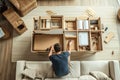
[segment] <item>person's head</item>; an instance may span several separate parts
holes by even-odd
[[[61,51],[61,47],[59,43],[55,43],[57,44],[54,44],[54,49],[56,53]]]

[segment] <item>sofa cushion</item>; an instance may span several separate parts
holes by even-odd
[[[89,72],[94,71],[100,71],[108,75],[106,76],[109,76],[109,62],[107,61],[81,61],[80,65],[81,63],[81,73],[82,75],[89,74]]]
[[[66,76],[71,77],[73,78],[74,77],[79,77],[80,75],[80,62],[78,61],[72,61],[70,65],[69,64],[70,73]]]
[[[21,79],[24,80],[31,80],[29,79]]]
[[[47,78],[44,80],[66,80],[66,78]]]
[[[80,62],[78,61],[71,61],[69,65],[69,67],[70,73],[68,75],[61,77],[64,78],[75,78],[80,76]],[[54,77],[57,77],[55,74]]]
[[[24,70],[22,71],[24,72],[20,73],[32,79],[35,79],[36,75],[36,70],[35,70],[28,68]]]
[[[93,76],[89,75],[82,75],[84,76],[80,76],[79,80],[96,80]]]
[[[53,72],[54,74],[52,67],[52,65],[50,61],[41,61],[43,62],[37,61],[32,62],[34,61],[27,61],[26,63],[26,67],[29,68],[34,69],[40,72],[41,73],[45,74],[45,77],[49,77],[47,78],[52,77],[53,77]]]
[[[79,80],[79,78],[47,78],[44,80]]]
[[[113,80],[107,76],[107,75],[102,72],[98,71],[93,71],[89,73],[91,74],[89,75],[91,75],[97,79],[98,80]]]

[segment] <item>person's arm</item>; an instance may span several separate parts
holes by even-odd
[[[50,51],[48,55],[49,58],[51,55],[52,55],[54,47],[53,49],[53,46],[51,46]]]
[[[72,41],[70,41],[72,40],[68,41],[67,48],[68,53],[69,51],[68,61],[69,66],[70,64],[70,59],[71,49]]]
[[[67,51],[71,54],[71,47],[72,41],[70,41],[72,40],[68,41],[67,47]]]

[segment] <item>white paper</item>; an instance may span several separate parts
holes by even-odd
[[[88,20],[84,20],[84,29],[89,29]]]
[[[0,26],[0,38],[2,38],[5,34]]]
[[[50,20],[46,20],[46,28],[50,28],[51,24],[50,25]]]
[[[79,34],[79,45],[81,46],[85,46],[89,45],[89,41],[88,36],[89,38],[88,33],[89,32],[79,32],[78,36]]]
[[[83,21],[82,20],[78,20],[77,23],[78,30],[79,29],[83,29]]]

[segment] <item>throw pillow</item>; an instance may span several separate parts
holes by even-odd
[[[27,68],[26,69],[22,71],[22,74],[32,79],[35,79],[36,75],[36,70]]]
[[[44,80],[69,80],[66,78],[47,78]]]
[[[39,71],[37,71],[36,74],[36,79],[35,80],[39,79],[44,80],[47,74],[48,73],[42,73]]]
[[[89,74],[96,78],[98,80],[112,80],[112,79],[108,77],[105,73],[98,71],[91,71]]]
[[[98,80],[96,79],[90,75],[82,75],[84,76],[80,76],[79,80]]]
[[[29,79],[21,79],[24,80],[31,80]]]
[[[37,80],[44,80],[44,79],[46,75],[45,73],[41,73],[41,72],[34,69],[26,68],[26,69],[22,71],[22,74],[32,79]]]

